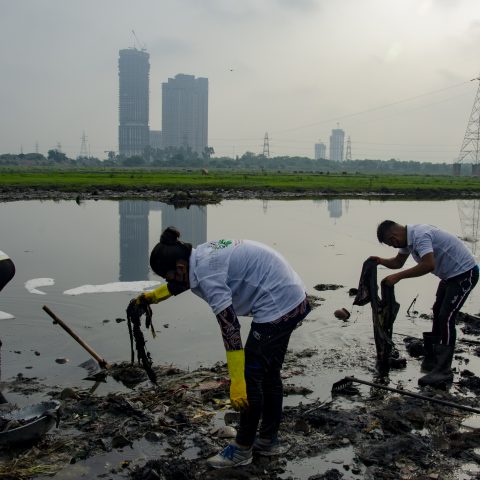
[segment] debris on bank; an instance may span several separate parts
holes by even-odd
[[[98,472],[102,478],[115,479],[151,480],[155,479],[178,480],[256,479],[260,480],[291,479],[292,465],[312,462],[319,465],[318,474],[309,476],[310,480],[341,478],[393,479],[430,478],[453,479],[455,471],[464,463],[480,460],[474,450],[480,446],[480,433],[475,429],[466,429],[463,425],[467,413],[377,389],[355,388],[327,402],[312,401],[306,396],[312,391],[294,382],[305,374],[318,352],[315,348],[293,353],[289,351],[284,364],[285,394],[299,396],[298,405],[285,407],[279,436],[291,447],[285,455],[275,458],[255,457],[251,465],[234,469],[212,470],[206,465],[206,459],[218,452],[235,435],[239,414],[230,410],[228,376],[225,364],[221,363],[191,371],[185,371],[170,365],[154,367],[159,385],[151,385],[140,367],[126,363],[114,365],[109,374],[132,389],[124,393],[112,393],[102,396],[96,395],[94,386],[90,389],[47,387],[36,380],[20,375],[11,382],[3,383],[9,391],[24,394],[44,392],[62,403],[62,415],[58,428],[54,428],[33,446],[24,446],[0,450],[0,479],[28,479],[52,474],[90,458],[114,454],[121,458],[138,442],[147,442],[154,445],[158,455],[146,461],[125,460],[112,466],[109,472]],[[426,389],[424,394],[474,407],[478,402],[475,397]],[[338,468],[322,462],[322,458],[330,455],[337,458]],[[192,444],[197,452],[193,457],[184,453]],[[461,379],[478,378],[466,373]],[[466,389],[472,388],[465,384],[461,388]]]
[[[176,208],[188,208],[192,205],[204,205],[215,204],[220,203],[221,197],[215,193],[206,191],[198,191],[193,193],[189,190],[182,191],[178,191],[172,194],[168,199],[166,203],[172,204]]]
[[[185,462],[196,476],[199,471],[195,464],[216,453],[235,432],[231,422],[238,422],[238,414],[230,411],[228,371],[225,364],[220,363],[208,368],[202,368],[192,371],[184,371],[171,365],[154,367],[159,384],[155,386],[148,381],[144,369],[130,363],[114,364],[107,374],[133,390],[123,393],[112,393],[99,397],[95,393],[96,382],[91,389],[48,387],[35,378],[28,378],[20,374],[12,381],[2,383],[7,392],[27,395],[44,393],[63,405],[59,425],[48,432],[34,445],[0,446],[0,479],[20,479],[34,478],[38,474],[50,474],[94,456],[126,448],[141,440],[163,445],[169,457],[181,457],[188,439],[193,438],[194,443],[200,448],[199,460]],[[285,378],[303,374],[308,362],[308,358],[315,354],[315,349],[295,353],[288,353],[283,374]],[[292,378],[286,385],[286,395],[306,395],[312,391],[294,384]],[[211,427],[219,417],[229,428]],[[104,370],[101,378],[93,374],[91,378],[98,383],[105,381]],[[124,465],[121,472],[128,471],[129,467]],[[208,468],[203,461],[202,472]],[[199,478],[194,476],[169,478]]]
[[[344,285],[330,284],[318,284],[313,287],[313,288],[318,291],[336,290],[344,287],[342,286]]]

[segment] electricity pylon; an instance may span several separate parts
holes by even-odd
[[[269,158],[270,153],[269,150],[269,141],[268,132],[266,132],[264,138],[263,151],[263,155],[268,158]]]
[[[351,160],[352,160],[351,145],[351,141],[350,136],[348,136],[347,141],[346,148],[346,152],[345,159],[346,161]]]
[[[460,175],[461,163],[465,161],[472,163],[472,176],[480,176],[480,111],[480,77],[476,78],[472,79],[472,81],[479,81],[476,95],[461,147],[459,155],[453,166],[453,175]]]
[[[85,134],[85,132],[83,132],[81,139],[81,146],[80,150],[79,157],[85,158],[88,157],[87,142],[87,138]]]

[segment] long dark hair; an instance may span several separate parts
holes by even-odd
[[[176,262],[179,260],[184,260],[188,262],[192,249],[192,245],[189,243],[181,241],[179,239],[181,235],[179,230],[171,225],[163,231],[160,237],[160,241],[153,249],[150,256],[150,265],[153,271],[158,275],[165,278],[167,272],[176,268]]]

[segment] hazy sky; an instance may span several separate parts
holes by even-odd
[[[161,83],[180,72],[209,78],[209,143],[218,155],[240,155],[247,150],[261,154],[265,132],[269,134],[271,155],[302,155],[313,157],[314,143],[320,139],[328,144],[330,132],[338,123],[351,138],[352,157],[450,162],[458,155],[479,83],[469,81],[480,74],[480,0],[135,0],[0,0],[0,106],[0,153],[35,151],[36,141],[41,154],[60,143],[69,156],[79,155],[82,132],[86,132],[91,154],[105,159],[104,150],[118,150],[118,50],[134,46],[133,29],[150,54],[150,129],[161,129]]]

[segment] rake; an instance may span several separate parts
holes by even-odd
[[[341,392],[352,387],[352,383],[358,383],[385,390],[414,398],[439,404],[450,407],[455,408],[474,413],[480,414],[480,410],[475,408],[455,403],[418,394],[405,390],[398,389],[360,379],[351,376],[347,376],[333,384],[331,390],[332,394],[340,393]]]

